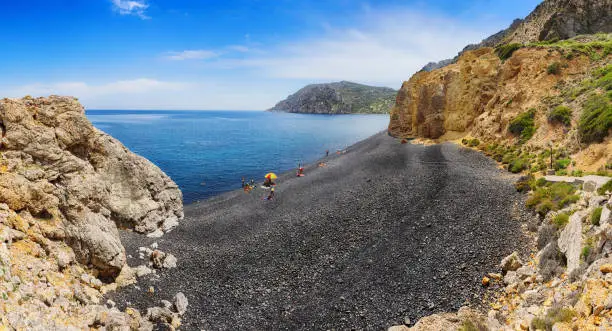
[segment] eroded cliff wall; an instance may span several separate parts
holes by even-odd
[[[545,48],[521,48],[505,61],[501,60],[492,48],[484,48],[464,53],[455,64],[430,72],[419,72],[403,84],[391,113],[389,131],[392,135],[400,137],[421,137],[435,139],[454,139],[463,135],[470,135],[489,141],[511,140],[516,139],[508,130],[509,122],[519,114],[533,108],[539,110],[536,115],[541,126],[530,143],[536,144],[544,142],[547,137],[560,135],[564,129],[545,123],[548,110],[544,98],[560,94],[558,86],[572,82],[586,75],[605,60],[594,61],[585,55],[567,59],[562,53]],[[549,74],[548,67],[555,62],[564,67],[559,74]]]
[[[0,204],[7,212],[0,215],[0,229],[7,228],[17,237],[34,240],[32,244],[44,248],[49,256],[57,255],[62,265],[73,263],[71,256],[83,265],[93,267],[102,275],[115,277],[126,263],[126,255],[118,234],[118,227],[131,228],[138,232],[159,235],[173,228],[183,216],[182,207],[182,195],[177,185],[157,167],[147,160],[132,153],[115,139],[95,128],[86,117],[83,108],[75,98],[53,96],[48,98],[0,99],[0,125],[2,137],[0,143]],[[53,247],[66,243],[73,251],[60,257]]]

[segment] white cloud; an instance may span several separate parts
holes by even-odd
[[[240,45],[231,45],[226,48],[229,50],[234,51],[242,53],[246,53],[250,51],[250,48],[246,46]]]
[[[37,83],[4,90],[0,88],[0,95],[16,98],[20,98],[26,95],[38,96],[59,95],[73,96],[78,97],[80,102],[89,109],[156,109],[201,110],[206,109],[221,110],[225,109],[244,110],[263,110],[276,101],[277,96],[268,92],[272,90],[281,91],[284,84],[277,85],[273,88],[269,85],[258,87],[255,81],[246,79],[240,82],[236,82],[232,80],[217,80],[190,82],[173,82],[142,78],[131,80],[122,80],[100,84],[94,84],[83,82],[71,82]]]
[[[111,0],[113,4],[113,8],[122,15],[134,15],[139,17],[142,19],[147,19],[151,18],[144,13],[149,6],[145,0]]]
[[[251,69],[264,76],[280,79],[319,81],[348,80],[373,84],[381,84],[397,88],[415,72],[429,62],[453,57],[465,46],[470,43],[478,42],[497,29],[481,22],[473,22],[462,24],[449,18],[429,13],[409,11],[373,11],[368,9],[358,21],[366,23],[358,27],[346,28],[335,28],[327,23],[324,35],[297,42],[284,43],[268,49],[266,54],[256,54],[244,59],[228,59],[219,62],[218,66],[231,67],[238,69]]]
[[[187,60],[198,60],[209,59],[214,58],[219,56],[219,53],[209,50],[187,50],[180,52],[170,52],[164,56],[166,59],[178,61]]]
[[[9,92],[10,96],[17,97],[26,95],[41,96],[51,95],[51,94],[76,96],[83,99],[112,95],[128,95],[154,93],[160,91],[176,91],[188,86],[190,84],[177,82],[167,82],[151,79],[141,78],[132,80],[123,80],[102,84],[95,85],[82,82],[61,82],[45,84],[41,83],[32,84],[19,87]]]

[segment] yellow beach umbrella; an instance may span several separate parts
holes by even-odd
[[[269,173],[264,176],[266,177],[264,178],[273,180],[277,178],[277,175],[274,173]]]

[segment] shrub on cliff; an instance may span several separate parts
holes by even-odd
[[[513,173],[519,173],[524,170],[526,170],[529,166],[530,165],[529,160],[521,157],[514,160],[509,164],[508,170]]]
[[[558,229],[563,229],[569,222],[569,215],[565,213],[561,213],[559,214],[558,214],[554,217],[553,222]]]
[[[519,142],[524,143],[528,141],[534,134],[536,130],[534,118],[535,118],[535,109],[531,109],[528,111],[520,114],[514,119],[510,123],[509,127],[509,131],[516,136],[520,137]]]
[[[556,160],[554,165],[554,169],[557,170],[567,169],[567,168],[571,162],[571,160],[566,158],[564,159],[560,159]]]
[[[476,147],[480,145],[480,141],[479,140],[475,138],[475,139],[470,140],[469,142],[469,146],[472,147]]]
[[[570,184],[562,182],[549,184],[542,187],[538,187],[528,199],[526,203],[527,207],[534,209],[539,215],[544,216],[551,210],[559,210],[572,203],[576,202],[579,198],[579,196],[575,194],[576,188]]]
[[[596,225],[598,226],[599,224],[603,208],[602,207],[598,207],[594,209],[591,215],[591,224]]]
[[[569,107],[560,105],[551,110],[548,116],[548,121],[551,123],[558,123],[562,124],[566,126],[570,126],[571,124],[572,111]]]
[[[561,64],[558,62],[552,62],[547,68],[547,73],[550,75],[557,75],[560,73],[561,69]]]
[[[554,325],[557,323],[566,323],[571,322],[576,313],[573,309],[567,308],[554,307],[549,309],[545,317],[537,317],[532,320],[531,327],[536,330],[552,330]]]
[[[504,61],[510,58],[514,52],[522,47],[522,45],[517,43],[513,43],[509,44],[506,44],[498,46],[495,50],[496,53],[501,60]]]
[[[598,142],[602,142],[612,127],[612,102],[610,99],[610,95],[594,94],[588,98],[584,104],[583,112],[578,125],[578,129],[581,141],[584,143]]]
[[[612,192],[612,180],[609,180],[607,183],[598,189],[598,194],[603,195],[607,193],[605,192]]]

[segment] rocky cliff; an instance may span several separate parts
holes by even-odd
[[[337,114],[368,113],[379,114],[388,113],[393,103],[396,91],[390,88],[368,86],[344,81],[335,83],[308,85],[274,106],[270,111],[281,111],[295,113],[326,114]]]
[[[541,3],[521,24],[507,34],[504,40],[505,42],[526,43],[537,41],[552,40],[561,40],[571,38],[581,34],[608,33],[612,32],[612,0],[546,0]]]
[[[112,276],[117,275],[125,263],[126,256],[118,236],[117,227],[132,228],[138,232],[149,233],[168,231],[177,224],[182,215],[182,195],[176,184],[158,168],[147,160],[132,153],[115,139],[93,127],[85,116],[83,107],[73,98],[52,97],[35,99],[28,98],[20,100],[6,99],[0,101],[0,126],[3,130],[0,148],[0,201],[19,214],[24,226],[18,230],[27,233],[29,227],[41,228],[41,235],[48,240],[66,242],[73,250],[78,261],[85,265],[91,265],[104,274]]]
[[[500,49],[486,48],[465,52],[456,63],[431,72],[419,72],[403,84],[391,113],[389,129],[390,134],[401,137],[421,137],[434,139],[451,140],[464,136],[476,137],[485,142],[513,144],[520,142],[532,147],[541,149],[550,142],[568,148],[573,152],[578,152],[593,141],[587,141],[585,131],[589,127],[585,109],[592,110],[591,104],[599,99],[604,107],[610,107],[610,97],[606,96],[608,67],[612,42],[612,35],[598,35],[581,37],[556,43],[526,47],[516,50],[506,59],[500,58]],[[510,126],[519,116],[532,111],[535,129],[528,139],[522,138],[511,130]],[[551,115],[557,107],[568,107],[570,115],[565,126],[551,120]],[[596,142],[602,142],[604,151],[609,149],[609,140],[603,141],[607,133]],[[599,165],[607,161],[600,155]],[[601,116],[602,125],[610,125]]]
[[[421,71],[430,71],[441,68],[456,62],[464,52],[485,47],[494,47],[504,43],[515,43],[526,44],[532,42],[568,39],[583,34],[606,33],[612,32],[612,0],[545,0],[531,13],[524,19],[515,19],[508,28],[488,37],[479,43],[466,46],[455,58],[429,63],[423,67]]]
[[[150,327],[135,310],[123,314],[117,310],[95,305],[103,293],[118,286],[111,281],[118,276],[123,282],[134,274],[126,264],[126,254],[119,237],[118,228],[130,229],[155,236],[171,230],[183,216],[181,192],[175,183],[158,168],[146,159],[132,153],[117,140],[93,127],[86,117],[82,107],[75,98],[53,96],[48,98],[2,99],[0,104],[0,292],[5,302],[0,307],[0,327],[9,326],[18,329],[50,329],[103,325],[136,329]]]

